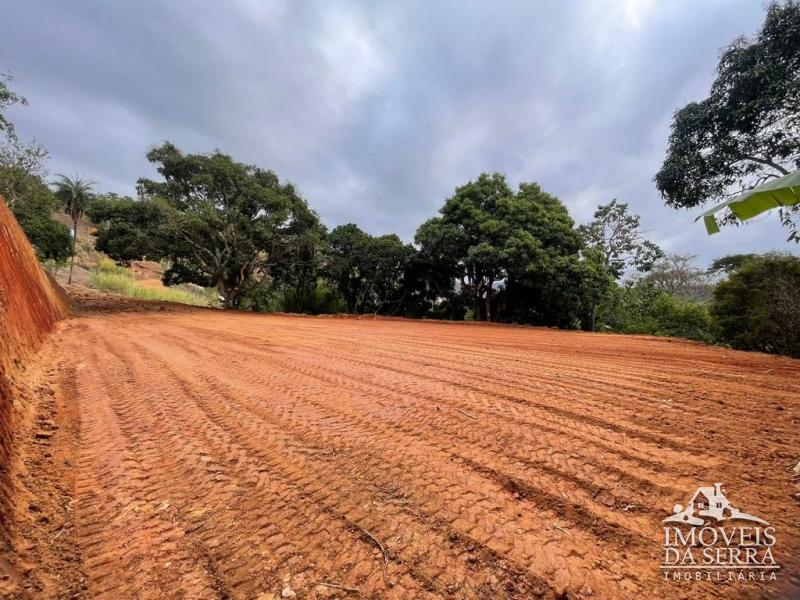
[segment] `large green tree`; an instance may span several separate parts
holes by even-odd
[[[759,256],[754,256],[739,262],[739,266],[732,271],[729,278],[719,283],[715,288],[710,310],[718,332],[719,339],[735,348],[746,350],[758,350],[800,357],[800,258],[790,255],[768,254]]]
[[[384,314],[403,314],[410,290],[407,272],[416,252],[412,246],[403,243],[397,235],[372,236],[351,223],[333,228],[328,237],[331,249],[331,257],[328,275],[336,284],[346,303],[348,312],[353,313],[374,312]]]
[[[667,205],[677,208],[694,207],[709,202],[722,202],[770,179],[785,175],[797,168],[800,157],[800,2],[793,0],[770,4],[761,30],[754,39],[739,38],[721,53],[716,77],[707,99],[689,104],[675,113],[666,158],[655,178],[656,185]],[[781,209],[780,219],[791,230],[790,238],[800,242],[793,217],[800,207]],[[724,222],[736,222],[735,216],[729,215]]]
[[[317,312],[330,303],[320,299],[318,294],[326,292],[319,282],[330,259],[326,227],[321,223],[317,214],[304,203],[296,203],[292,221],[283,232],[285,239],[285,247],[280,260],[272,263],[268,285],[282,295],[282,310],[290,312]]]
[[[282,184],[272,171],[234,161],[231,157],[218,151],[208,154],[186,154],[169,142],[149,151],[146,158],[155,165],[163,180],[140,179],[137,186],[139,200],[105,208],[107,219],[101,225],[98,243],[119,261],[134,258],[167,259],[171,265],[164,275],[165,284],[188,282],[217,288],[226,308],[236,308],[247,285],[270,277],[277,264],[297,251],[297,234],[319,220],[291,184]],[[120,234],[125,235],[122,242],[113,239]]]
[[[475,318],[485,320],[517,320],[547,324],[564,323],[574,324],[577,313],[555,315],[546,310],[546,298],[554,298],[554,290],[563,289],[569,294],[585,284],[588,271],[598,271],[603,282],[607,281],[605,270],[593,262],[588,270],[587,257],[583,255],[584,244],[565,206],[534,183],[521,183],[516,193],[512,191],[501,174],[485,174],[456,189],[455,194],[444,203],[439,216],[423,224],[417,235],[422,255],[432,257],[440,272],[454,274],[462,294],[469,299]],[[570,286],[563,287],[556,283],[557,279],[566,277],[570,273]],[[570,305],[563,297],[558,300],[564,306]]]
[[[111,257],[117,262],[128,264],[133,260],[144,258],[159,259],[170,245],[166,224],[171,212],[164,201],[139,201],[129,197],[121,197],[112,193],[94,197],[89,204],[86,213],[89,218],[96,226],[95,248]]]

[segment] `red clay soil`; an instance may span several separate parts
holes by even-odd
[[[55,434],[30,444],[27,459],[39,461],[38,479],[70,495],[30,516],[24,561],[31,566],[8,585],[18,597],[157,598],[431,598],[800,598],[800,508],[792,468],[800,459],[800,361],[671,340],[510,327],[453,325],[415,321],[248,315],[207,310],[160,311],[164,306],[146,305],[150,312],[100,310],[96,299],[83,316],[63,322],[38,359],[45,416]],[[663,519],[699,487],[721,481],[734,506],[769,520],[777,531],[778,581],[749,583],[663,581]]]
[[[13,499],[18,495],[14,479],[16,471],[14,458],[15,432],[21,425],[18,421],[25,418],[27,408],[23,402],[15,402],[17,380],[24,368],[25,360],[31,356],[54,326],[57,320],[66,316],[68,309],[66,298],[42,270],[24,233],[4,201],[0,197],[0,554],[8,554],[10,549],[9,516],[13,508]]]

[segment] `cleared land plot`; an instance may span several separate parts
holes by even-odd
[[[74,527],[66,536],[78,545],[90,597],[104,598],[271,598],[289,585],[300,597],[447,598],[615,598],[788,597],[800,588],[800,510],[790,468],[800,459],[800,361],[666,340],[508,327],[384,320],[264,316],[188,310],[183,312],[107,314],[73,319],[63,324],[56,340],[58,403],[77,407],[74,447]],[[753,585],[663,582],[659,566],[663,557],[661,521],[675,503],[685,503],[697,487],[720,481],[734,505],[768,519],[777,529],[776,559],[783,566],[777,582]]]

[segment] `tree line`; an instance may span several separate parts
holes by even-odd
[[[319,314],[337,312],[460,320],[466,319],[628,333],[648,333],[730,344],[734,347],[800,355],[800,294],[800,259],[790,255],[738,255],[719,258],[708,270],[697,267],[691,255],[665,254],[642,230],[640,217],[617,199],[598,207],[589,223],[576,225],[563,202],[534,183],[522,183],[514,191],[501,174],[484,174],[456,188],[435,216],[421,224],[410,244],[393,234],[373,236],[351,223],[328,230],[315,212],[290,184],[283,183],[270,171],[239,163],[223,153],[187,154],[168,142],[148,152],[148,160],[155,164],[162,180],[139,179],[136,198],[91,194],[90,181],[60,177],[50,189],[42,181],[34,188],[41,197],[51,194],[77,222],[84,212],[96,227],[96,247],[122,265],[141,259],[165,262],[164,284],[190,283],[216,289],[223,308]],[[27,191],[14,207],[26,204]]]
[[[97,226],[97,249],[122,262],[144,258],[169,262],[163,278],[166,284],[188,283],[217,288],[224,307],[320,312],[339,310],[355,313],[530,323],[567,327],[588,326],[592,311],[613,281],[602,252],[579,231],[562,202],[533,183],[523,183],[513,191],[502,174],[483,174],[461,186],[444,203],[437,216],[420,225],[411,245],[395,235],[372,236],[351,222],[328,231],[306,201],[270,171],[237,162],[223,153],[187,154],[168,142],[147,153],[163,180],[139,179],[137,199],[106,196],[90,202],[87,214]]]

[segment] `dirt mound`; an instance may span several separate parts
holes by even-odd
[[[12,391],[15,374],[24,366],[24,362],[39,345],[58,320],[67,315],[69,310],[65,295],[43,271],[27,238],[4,201],[0,197],[0,516],[6,517],[11,497],[10,480],[10,469],[15,415],[12,400]],[[0,542],[7,541],[7,518],[0,518]]]

